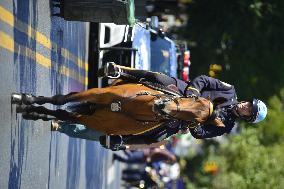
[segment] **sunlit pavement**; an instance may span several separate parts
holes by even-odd
[[[49,12],[56,10],[51,10],[49,1],[43,0],[16,0],[12,1],[6,0],[0,0],[0,105],[1,109],[0,118],[1,125],[0,140],[0,188],[29,188],[69,188],[118,188],[120,184],[120,168],[118,163],[113,164],[111,160],[112,153],[104,149],[96,142],[79,139],[74,139],[60,133],[50,131],[50,122],[22,120],[21,116],[15,114],[15,107],[10,105],[10,96],[12,92],[22,92],[48,96],[60,93],[66,94],[71,91],[80,91],[86,89],[87,79],[87,72],[89,24],[81,22],[68,22],[60,18],[51,16]]]

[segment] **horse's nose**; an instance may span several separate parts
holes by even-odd
[[[165,104],[163,103],[156,103],[155,102],[154,107],[155,112],[157,110],[161,110],[165,108]]]
[[[155,100],[153,107],[154,112],[158,112],[162,111],[165,107],[165,103],[162,102],[164,101],[159,100]]]

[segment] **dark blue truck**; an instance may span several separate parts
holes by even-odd
[[[137,23],[132,27],[125,25],[117,25],[113,23],[92,23],[91,26],[90,49],[90,65],[89,70],[94,73],[89,75],[89,87],[99,87],[106,86],[108,83],[107,79],[97,78],[95,72],[107,62],[114,62],[121,65],[147,70],[164,73],[170,76],[177,77],[184,79],[188,79],[188,77],[184,77],[184,75],[188,75],[188,67],[190,64],[185,59],[188,57],[189,53],[184,43],[177,43],[166,36],[161,30],[153,29],[144,23]],[[97,55],[91,58],[92,54],[96,54]]]

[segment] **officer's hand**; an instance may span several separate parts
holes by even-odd
[[[212,119],[212,124],[218,127],[225,127],[225,126],[221,119],[217,117],[213,120]]]
[[[198,96],[200,95],[200,93],[196,88],[189,86],[188,86],[186,90],[186,95],[189,96],[191,95]]]

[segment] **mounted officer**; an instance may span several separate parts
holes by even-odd
[[[116,143],[125,144],[149,144],[159,142],[181,131],[184,133],[190,131],[193,137],[200,139],[210,138],[222,135],[231,131],[234,126],[237,119],[252,123],[257,123],[265,119],[267,112],[267,106],[260,100],[255,98],[247,101],[238,101],[234,86],[213,78],[203,75],[197,77],[191,81],[187,82],[159,73],[142,70],[138,70],[114,64],[115,63],[107,63],[105,67],[99,71],[99,75],[114,78],[119,78],[124,80],[137,82],[142,81],[148,81],[154,83],[159,84],[176,91],[186,97],[194,95],[210,99],[214,105],[214,114],[213,118],[219,120],[219,124],[218,126],[210,124],[199,125],[194,127],[189,127],[185,122],[176,120],[170,121],[155,129],[140,135],[130,136],[113,136],[111,141],[115,145]]]

